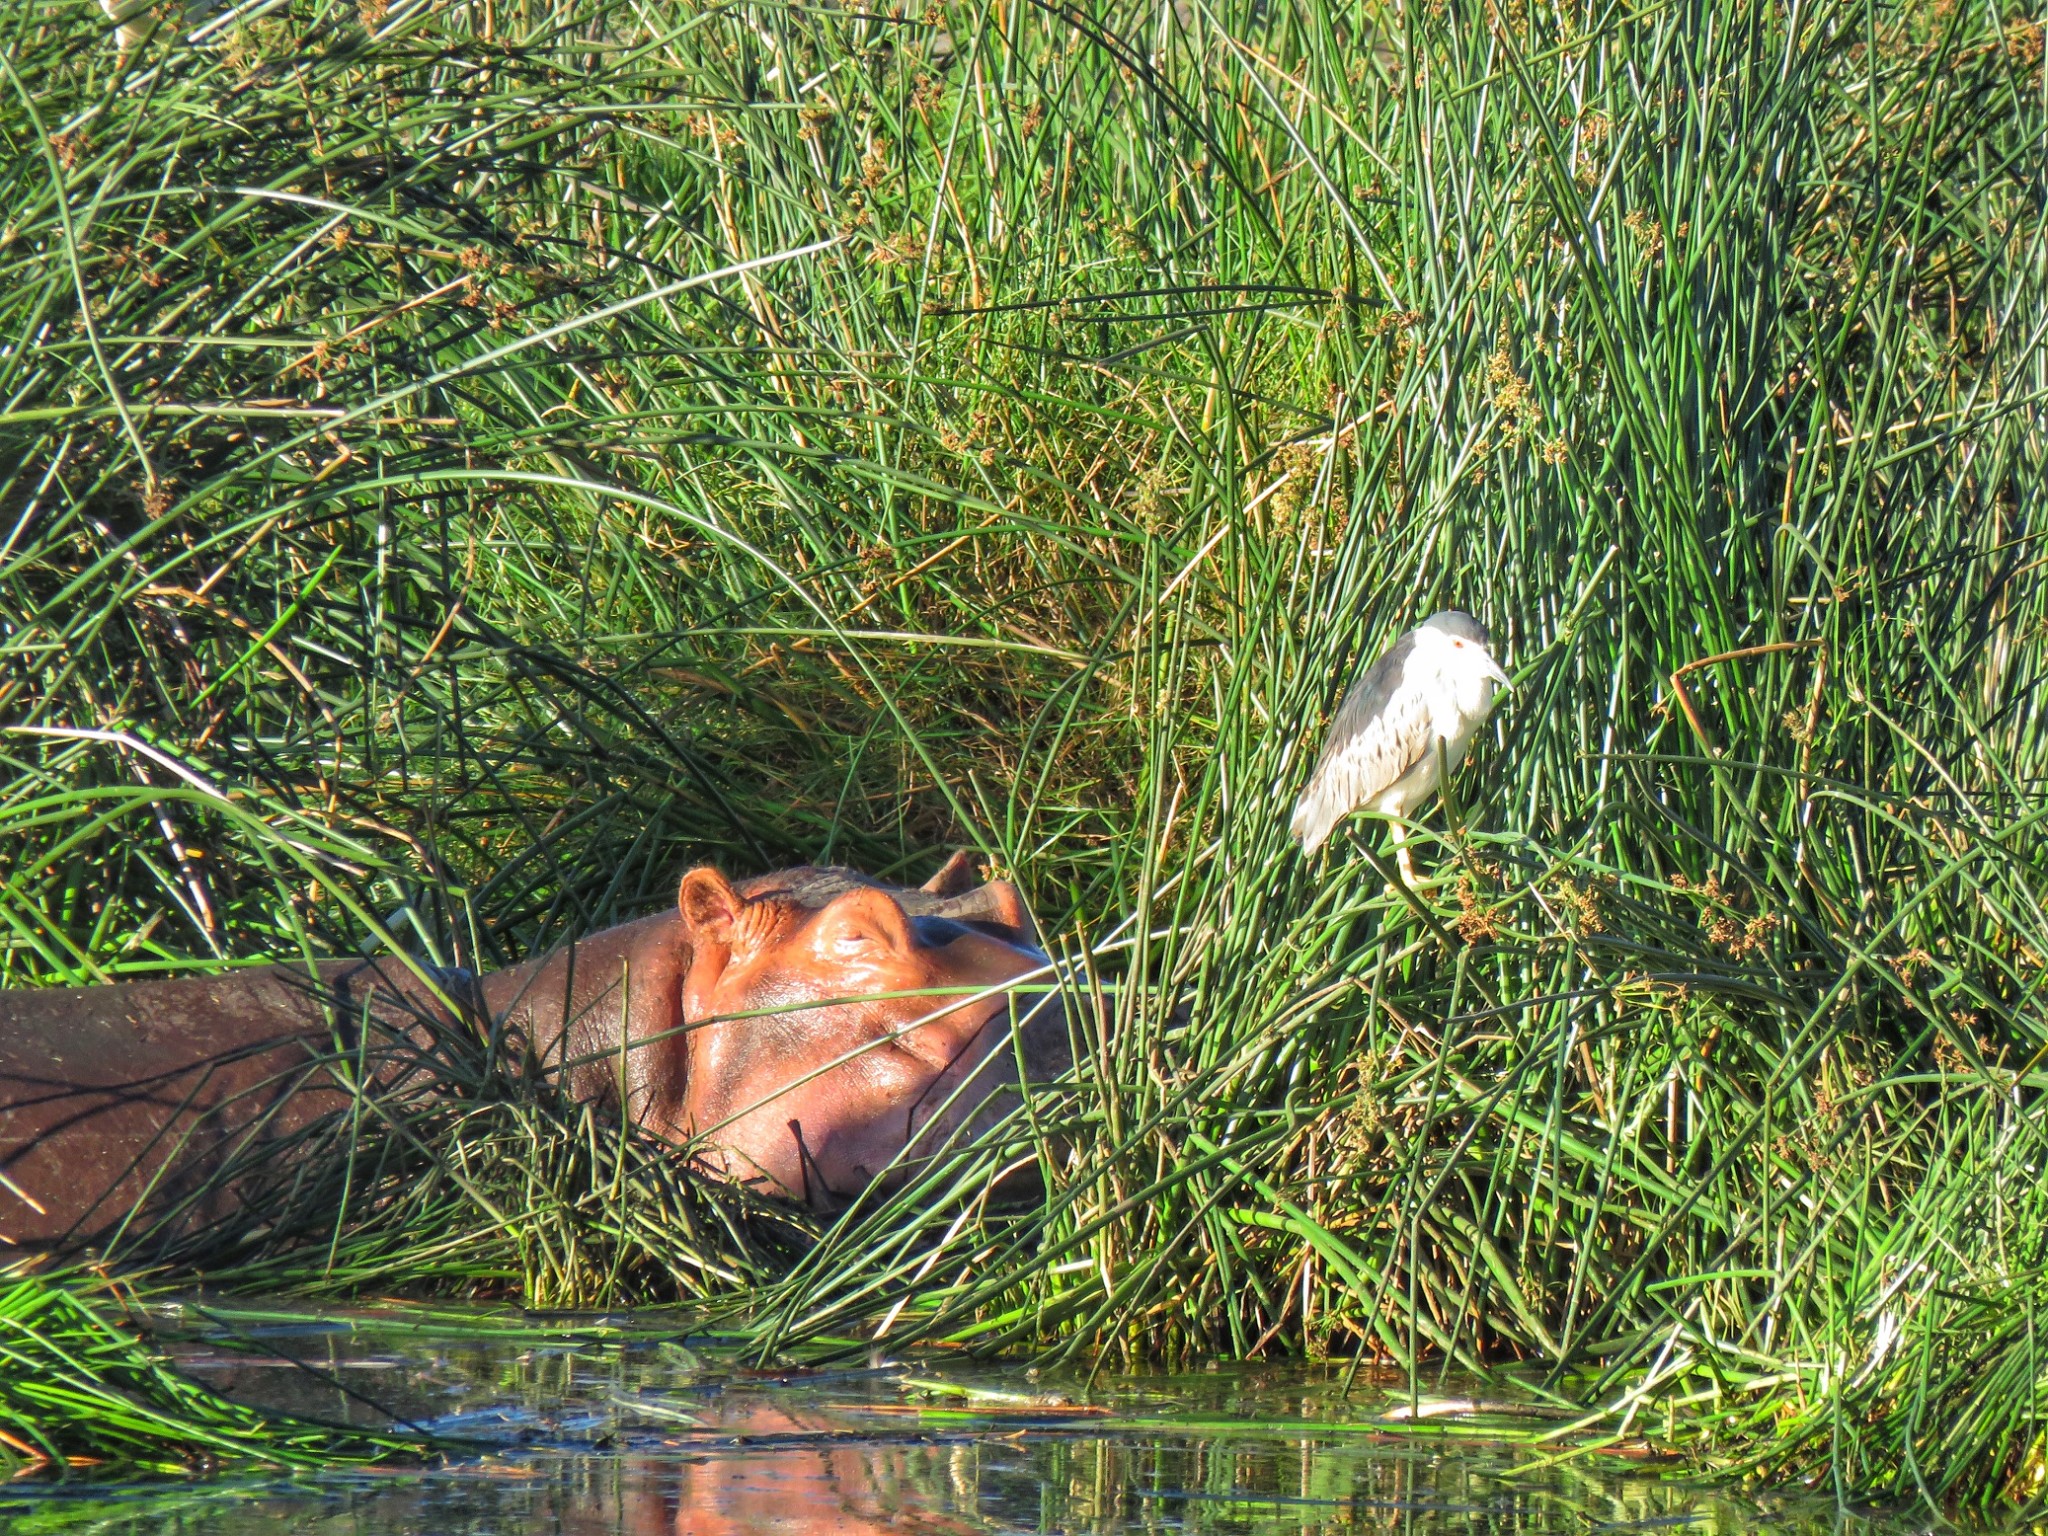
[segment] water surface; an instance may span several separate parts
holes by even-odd
[[[1850,1519],[1813,1500],[1753,1496],[1703,1483],[1682,1465],[1598,1455],[1540,1468],[1530,1420],[1483,1414],[1434,1419],[1424,1426],[1373,1423],[1400,1399],[1398,1383],[1360,1380],[1346,1396],[1341,1370],[1236,1364],[1184,1376],[1094,1377],[934,1355],[750,1372],[717,1343],[653,1316],[564,1319],[449,1309],[354,1309],[312,1318],[185,1306],[163,1316],[185,1367],[233,1396],[352,1425],[410,1422],[477,1447],[433,1469],[214,1479],[173,1485],[19,1482],[0,1492],[0,1528],[12,1533],[103,1531],[108,1536],[427,1536],[680,1536],[1170,1532],[1292,1536],[1329,1531],[1502,1533],[1675,1532],[1906,1532],[1925,1522]]]

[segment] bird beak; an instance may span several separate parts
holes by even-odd
[[[1489,654],[1487,658],[1488,666],[1488,674],[1503,690],[1512,691],[1513,685],[1509,677],[1497,662]]]

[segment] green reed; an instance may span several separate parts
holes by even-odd
[[[700,1199],[559,1107],[499,1110],[359,1203],[360,1227],[246,1244],[230,1270],[266,1284],[406,1281],[406,1231],[432,1229],[415,1281],[728,1295],[766,1347],[832,1331],[1163,1358],[1279,1351],[1488,1370],[1515,1362],[1616,1433],[1680,1439],[1713,1463],[1943,1504],[2032,1496],[2041,1480],[2043,955],[2040,502],[2045,451],[2042,30],[1988,5],[1466,7],[934,5],[920,14],[745,4],[253,5],[118,51],[90,5],[17,0],[6,8],[0,251],[0,814],[6,985],[84,983],[381,945],[480,967],[671,900],[681,868],[835,861],[917,878],[960,843],[1022,879],[1075,983],[1080,1067],[1012,1133],[865,1203],[786,1264],[735,1215],[710,1269],[585,1195],[623,1170]],[[1395,899],[1370,824],[1304,862],[1285,817],[1343,679],[1408,623],[1451,603],[1484,618],[1518,683],[1433,826],[1434,890]],[[1036,1203],[986,1199],[995,1169],[1038,1163]]]
[[[13,1476],[52,1475],[111,1463],[166,1474],[198,1474],[233,1464],[312,1468],[342,1462],[365,1463],[420,1453],[424,1443],[415,1437],[355,1431],[256,1410],[217,1395],[172,1367],[101,1281],[17,1275],[0,1276],[0,1466]]]

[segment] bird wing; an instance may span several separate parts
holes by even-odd
[[[1292,832],[1312,853],[1342,818],[1392,786],[1433,751],[1431,703],[1424,688],[1407,684],[1406,671],[1415,647],[1412,635],[1405,635],[1357,679],[1337,711],[1315,770],[1293,813]]]

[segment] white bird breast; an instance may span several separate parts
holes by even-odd
[[[1497,683],[1484,669],[1485,663],[1444,641],[1418,645],[1405,666],[1400,693],[1427,702],[1428,723],[1422,755],[1401,777],[1373,800],[1370,808],[1382,814],[1400,818],[1439,790],[1442,764],[1459,764],[1496,699]]]
[[[1347,726],[1352,733],[1317,771],[1294,811],[1293,831],[1312,852],[1347,813],[1360,808],[1401,819],[1440,788],[1440,763],[1458,764],[1497,697],[1496,668],[1485,650],[1425,626],[1407,637],[1410,647],[1375,714]],[[1347,725],[1341,709],[1332,729]]]

